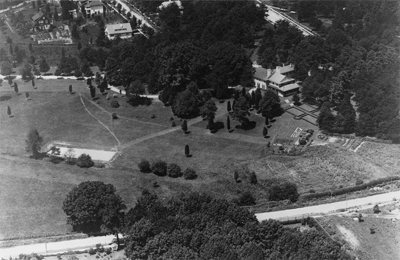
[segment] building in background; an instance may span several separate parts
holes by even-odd
[[[110,24],[106,25],[105,33],[108,38],[108,39],[112,40],[116,38],[118,36],[122,39],[124,39],[131,38],[133,30],[132,29],[130,23],[121,23],[119,24]]]

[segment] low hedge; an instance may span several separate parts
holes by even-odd
[[[317,199],[329,196],[335,196],[342,195],[348,193],[362,190],[379,185],[380,184],[393,181],[400,180],[400,176],[392,176],[390,177],[382,178],[375,180],[370,181],[370,182],[359,185],[344,188],[332,191],[328,191],[316,193],[302,195],[300,198],[301,201],[307,201],[315,199]]]

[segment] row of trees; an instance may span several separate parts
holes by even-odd
[[[314,229],[300,231],[283,227],[279,222],[271,220],[258,223],[253,213],[239,207],[235,204],[222,199],[216,199],[204,194],[192,193],[173,198],[163,203],[156,195],[145,190],[137,201],[136,205],[125,214],[126,206],[114,187],[110,184],[95,181],[81,183],[70,192],[63,204],[63,210],[67,215],[68,223],[72,225],[75,230],[83,230],[87,232],[102,231],[114,234],[123,233],[125,237],[125,253],[128,258],[135,259],[148,259],[149,255],[154,258],[177,259],[322,259],[351,259],[348,255],[335,243],[323,233]]]

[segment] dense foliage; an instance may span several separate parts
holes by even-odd
[[[123,215],[122,210],[126,208],[120,196],[116,194],[116,190],[114,186],[110,184],[105,184],[98,181],[87,181],[81,183],[69,192],[63,204],[63,210],[66,214],[68,223],[72,225],[76,231],[91,232],[108,232],[116,235],[121,230]]]
[[[399,43],[397,35],[399,35],[400,7],[396,1],[300,1],[292,7],[298,11],[300,20],[316,25],[320,16],[332,19],[332,26],[322,30],[326,36],[325,40],[317,36],[304,36],[285,22],[278,22],[275,29],[268,29],[261,43],[259,50],[259,63],[266,68],[272,68],[283,63],[295,63],[295,78],[303,81],[302,98],[308,102],[324,105],[319,120],[320,127],[328,132],[349,133],[355,133],[361,136],[375,136],[400,142],[400,120],[399,116],[400,102],[400,74]],[[278,5],[284,1],[273,1]]]
[[[221,199],[215,199],[207,195],[194,193],[174,199],[164,204],[154,194],[144,191],[136,206],[127,213],[125,235],[126,255],[131,259],[269,259],[319,259],[323,260],[342,259],[351,259],[341,249],[339,245],[328,238],[322,232],[312,229],[301,232],[296,229],[285,228],[278,222],[271,220],[258,223],[254,215],[245,209],[241,208],[234,204]]]

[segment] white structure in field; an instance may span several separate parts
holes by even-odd
[[[161,10],[173,3],[175,3],[182,12],[183,8],[181,1],[177,0],[176,1],[170,0],[168,1],[162,2],[162,3],[158,8]]]
[[[288,96],[298,92],[300,87],[296,82],[295,79],[291,78],[292,73],[294,70],[294,64],[290,64],[285,66],[277,66],[276,69],[265,69],[258,65],[252,65],[255,69],[254,78],[255,86],[264,90],[270,89],[274,91],[281,96]]]
[[[118,36],[122,39],[132,38],[132,29],[130,23],[122,23],[120,24],[110,24],[106,25],[105,33],[108,38],[108,39],[112,40],[116,38]]]

